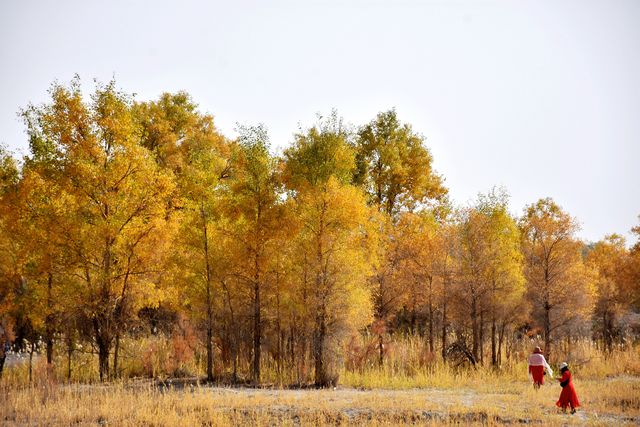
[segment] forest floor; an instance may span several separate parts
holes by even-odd
[[[200,385],[187,380],[168,380],[161,383],[144,380],[108,385],[54,385],[26,388],[0,388],[0,425],[128,425],[163,426],[186,425],[391,425],[414,424],[422,425],[463,424],[491,425],[502,424],[572,425],[640,425],[640,377],[622,376],[595,381],[576,381],[576,388],[583,405],[575,415],[563,414],[555,405],[561,388],[556,384],[546,385],[537,391],[524,381],[505,382],[502,386],[490,385],[471,388],[428,388],[395,390],[342,388],[321,390],[307,389],[232,388]]]

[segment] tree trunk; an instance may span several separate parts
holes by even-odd
[[[28,376],[29,384],[33,383],[32,382],[32,378],[33,356],[35,349],[35,345],[32,343],[30,343],[29,360]]]
[[[280,293],[279,290],[276,294],[276,322],[277,344],[277,355],[276,360],[277,374],[280,381],[282,381],[282,359],[283,347],[282,332],[281,323],[280,300]]]
[[[2,379],[2,375],[5,362],[6,358],[6,354],[4,351],[4,349],[0,349],[0,379]]]
[[[111,347],[111,338],[105,325],[107,322],[103,319],[99,319],[95,318],[93,322],[94,326],[95,337],[96,345],[98,346],[99,368],[99,377],[101,382],[107,381],[109,378],[109,355]]]
[[[206,372],[208,382],[212,382],[214,378],[213,375],[213,312],[211,268],[209,260],[208,245],[208,228],[207,217],[203,202],[201,201],[200,211],[203,227],[203,243],[205,260],[206,300],[207,315],[206,324],[206,355],[207,359]]]
[[[254,355],[253,362],[253,380],[256,385],[260,382],[260,369],[261,347],[261,321],[260,298],[260,288],[257,277],[254,286],[254,322],[253,351]]]
[[[99,359],[99,377],[101,382],[106,381],[109,377],[109,349],[107,345],[100,342],[98,345],[99,355],[98,353]]]
[[[378,346],[379,356],[378,363],[379,367],[383,367],[384,357],[384,344],[383,340],[384,322],[384,303],[383,299],[384,291],[384,279],[383,275],[378,277],[379,291],[379,297],[377,313],[378,315],[379,328],[380,330],[378,334]]]
[[[442,360],[446,360],[447,338],[447,300],[445,295],[443,303],[442,326]]]
[[[113,364],[113,377],[118,379],[119,375],[118,371],[119,359],[120,337],[120,336],[120,332],[116,333],[114,349]]]
[[[410,322],[410,329],[411,335],[414,335],[415,333],[416,319],[416,313],[415,304],[414,304],[411,311]]]
[[[72,369],[72,361],[73,345],[70,339],[67,344],[67,379],[69,383],[71,379]]]
[[[484,312],[482,308],[480,311],[480,319],[479,340],[480,362],[483,366],[484,362],[484,331],[485,327],[484,316]]]
[[[545,344],[544,353],[547,361],[551,361],[551,330],[550,311],[551,307],[547,300],[544,304],[544,334]]]
[[[477,307],[476,298],[472,297],[471,317],[472,319],[472,353],[475,360],[478,360],[478,343],[479,339],[478,326],[477,311]]]
[[[48,275],[47,286],[47,310],[45,334],[47,367],[47,375],[52,374],[52,369],[54,346],[54,327],[53,302],[52,293],[53,275],[49,271]]]
[[[434,342],[433,319],[433,306],[432,297],[433,293],[432,290],[432,286],[433,278],[429,275],[429,308],[428,306],[429,314],[429,326],[428,324],[429,332],[429,349],[431,354],[435,353],[434,352]]]
[[[1,380],[6,357],[6,348],[8,347],[9,341],[8,337],[5,333],[5,331],[3,326],[0,322],[0,378]]]
[[[384,357],[384,345],[383,334],[381,331],[378,335],[378,342],[379,358],[378,363],[379,367],[383,367]]]
[[[495,316],[496,315],[492,316],[491,333],[491,360],[492,366],[496,367],[498,364],[497,351],[496,344],[497,346],[496,339],[496,321]]]
[[[213,373],[213,338],[212,317],[210,314],[211,310],[209,308],[207,315],[206,340],[206,355],[207,359],[206,372],[208,382],[212,382],[214,378]]]
[[[613,350],[613,331],[614,317],[613,313],[605,309],[603,315],[604,316],[603,323],[604,334],[605,348],[608,356]]]
[[[315,368],[315,385],[318,387],[325,387],[328,383],[325,361],[324,360],[324,344],[326,333],[326,327],[324,307],[320,307],[316,319],[316,330],[314,334],[314,339],[313,348]]]
[[[504,336],[505,329],[505,325],[503,321],[500,329],[498,343],[497,355],[498,361],[498,365],[502,365],[502,348]]]

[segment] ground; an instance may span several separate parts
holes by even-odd
[[[0,422],[9,425],[131,425],[162,426],[185,425],[332,425],[465,424],[612,425],[640,425],[640,377],[622,377],[575,383],[583,406],[575,415],[564,414],[554,406],[561,387],[550,383],[537,392],[526,382],[510,382],[501,387],[451,388],[429,388],[398,390],[381,389],[367,390],[340,387],[326,390],[304,389],[263,389],[218,387],[198,385],[195,381],[171,380],[159,383],[148,380],[111,385],[54,385],[20,389],[3,389],[0,401]]]

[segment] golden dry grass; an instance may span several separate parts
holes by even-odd
[[[419,424],[423,425],[533,423],[541,425],[640,425],[640,347],[628,348],[605,357],[589,342],[577,344],[567,359],[573,362],[574,381],[582,406],[576,415],[563,414],[554,406],[561,389],[556,382],[547,380],[548,384],[536,392],[528,382],[526,363],[516,358],[498,370],[487,367],[457,370],[433,358],[425,363],[418,360],[422,351],[419,343],[409,340],[397,345],[381,369],[372,363],[364,363],[361,368],[341,371],[341,386],[336,390],[300,390],[209,387],[175,381],[167,388],[150,379],[129,380],[105,385],[88,382],[46,382],[43,360],[34,364],[34,384],[27,386],[25,366],[14,366],[6,371],[0,385],[0,425],[122,425],[126,426],[237,425],[338,425],[348,424],[379,425]],[[91,379],[93,366],[90,359],[74,361],[79,374]],[[269,364],[265,364],[267,379],[276,377]]]
[[[576,380],[576,387],[583,405],[577,415],[562,414],[554,405],[561,388],[556,384],[548,385],[536,392],[526,381],[506,382],[503,386],[407,389],[401,390],[339,388],[335,390],[301,390],[225,388],[187,385],[183,387],[157,387],[149,380],[105,385],[43,385],[25,388],[4,386],[0,391],[0,423],[8,425],[112,425],[135,426],[251,425],[332,425],[353,424],[376,425],[461,423],[465,424],[540,423],[547,425],[609,425],[636,424],[640,422],[640,377],[618,377],[602,380]]]

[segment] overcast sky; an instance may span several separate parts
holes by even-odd
[[[16,112],[30,102],[45,102],[51,81],[68,82],[77,72],[89,91],[94,78],[105,82],[115,76],[119,86],[142,100],[154,99],[164,91],[188,90],[203,111],[213,114],[222,132],[233,137],[236,122],[247,124],[263,123],[269,127],[274,148],[288,145],[299,125],[311,125],[317,112],[326,113],[335,107],[345,120],[358,126],[372,119],[377,112],[395,107],[400,118],[426,137],[439,173],[443,174],[454,201],[464,204],[495,185],[504,185],[511,195],[511,210],[520,215],[524,206],[542,197],[552,197],[582,223],[581,237],[595,241],[614,231],[628,236],[640,213],[640,1],[365,1],[231,1],[227,2],[163,1],[0,1],[0,141],[19,155],[26,153],[27,141]]]

